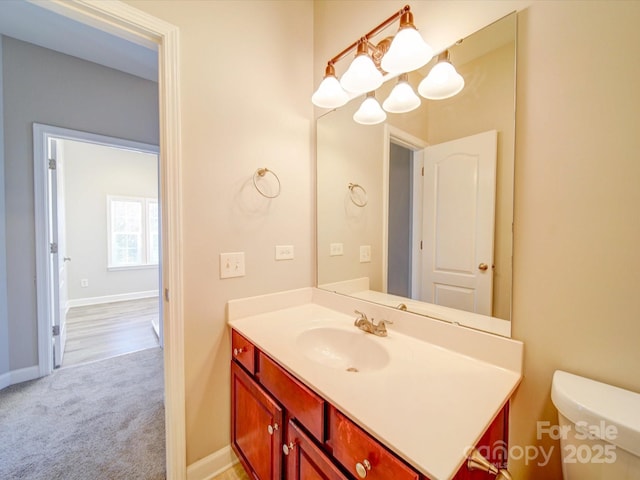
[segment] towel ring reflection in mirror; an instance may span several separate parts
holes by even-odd
[[[266,198],[272,199],[278,197],[281,191],[281,186],[279,178],[276,173],[271,170],[267,168],[260,168],[255,171],[253,178],[253,184],[256,189],[260,194]],[[267,174],[271,174],[274,178],[277,186],[275,193],[271,193],[271,189],[267,190],[263,187],[261,188],[258,184],[262,178],[264,180]]]
[[[349,194],[351,200],[355,205],[359,207],[363,207],[367,205],[368,201],[367,192],[363,187],[358,184],[353,183],[349,183],[348,187],[350,192]]]

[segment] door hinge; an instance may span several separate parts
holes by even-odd
[[[57,243],[53,242],[55,243],[50,243],[50,253],[54,254],[58,253],[58,247]]]
[[[420,244],[420,250],[423,250],[423,242],[421,239]]]
[[[49,159],[49,169],[54,170],[55,170],[57,166],[56,161],[55,159]]]
[[[166,301],[169,302],[169,289],[167,288],[165,288],[164,292],[164,296]]]
[[[424,167],[422,167],[421,170],[421,176],[425,177],[424,176]]]
[[[54,325],[52,328],[52,332],[53,336],[59,336],[60,334],[60,326],[58,325]]]

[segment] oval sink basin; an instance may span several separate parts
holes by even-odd
[[[351,331],[328,327],[320,327],[304,331],[297,337],[297,344],[304,352],[306,356],[312,360],[329,367],[354,372],[374,371],[382,368],[388,364],[389,358],[387,350],[376,342],[367,334],[358,330]]]

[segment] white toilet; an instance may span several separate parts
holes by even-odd
[[[553,376],[551,398],[559,413],[559,428],[551,429],[551,434],[560,437],[563,475],[564,480],[640,480],[640,394],[561,371],[556,371]]]

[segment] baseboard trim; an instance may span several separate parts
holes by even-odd
[[[1,390],[11,385],[10,376],[11,378],[11,372],[6,372],[8,373],[1,374],[0,377],[0,390]]]
[[[38,366],[28,367],[16,370],[10,371],[4,374],[0,375],[0,389],[2,389],[15,384],[35,379],[40,377],[40,371]]]
[[[140,299],[146,298],[157,297],[160,293],[156,290],[150,290],[152,291],[131,292],[133,293],[120,294],[85,298],[68,300],[67,305],[68,308],[116,302]]]
[[[187,468],[187,480],[210,480],[221,473],[230,468],[239,461],[229,445],[206,457],[191,464]]]

